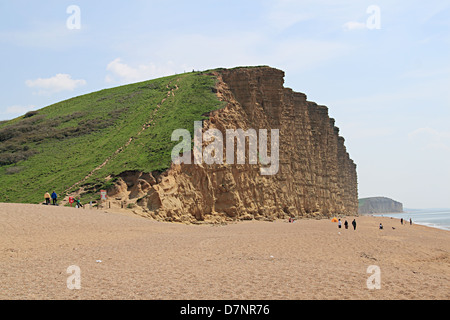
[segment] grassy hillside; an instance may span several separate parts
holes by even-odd
[[[106,186],[105,177],[130,170],[137,170],[149,172],[167,169],[170,165],[172,148],[178,142],[171,142],[171,135],[174,129],[187,128],[192,134],[194,121],[203,119],[203,114],[223,106],[211,89],[215,86],[215,78],[209,74],[196,72],[167,77],[100,91],[75,98],[52,105],[10,121],[0,122],[0,202],[38,203],[42,202],[44,193],[55,191],[63,197],[63,192],[78,182],[94,186],[93,195]],[[109,162],[98,170],[94,170],[103,164],[109,158]],[[94,173],[87,180],[83,180],[89,173]]]

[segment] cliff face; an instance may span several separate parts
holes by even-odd
[[[359,212],[361,214],[384,213],[400,213],[404,212],[403,209],[403,204],[401,203],[385,197],[376,197],[370,198],[360,199]]]
[[[193,222],[201,221],[218,222],[226,220],[271,219],[294,217],[330,216],[337,214],[354,215],[358,213],[358,202],[356,166],[347,153],[343,138],[339,136],[339,129],[334,126],[334,120],[329,117],[327,108],[308,101],[305,95],[283,87],[285,72],[267,67],[213,71],[218,80],[216,88],[217,96],[227,103],[226,107],[209,114],[209,120],[203,121],[203,131],[214,128],[220,130],[225,137],[226,129],[269,129],[279,129],[279,169],[277,175],[265,176],[260,173],[261,164],[249,164],[247,151],[245,164],[217,164],[211,165],[175,164],[165,173],[158,175],[129,172],[121,175],[115,187],[109,190],[109,198],[117,201],[112,205],[117,205],[121,202],[136,204],[135,212],[159,220]],[[203,141],[203,148],[209,144]],[[270,152],[270,140],[268,146]]]

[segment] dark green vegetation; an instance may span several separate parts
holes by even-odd
[[[112,160],[81,184],[89,187],[91,194],[85,195],[84,200],[93,200],[98,197],[98,191],[112,183],[104,180],[110,175],[114,176],[123,172],[136,170],[145,172],[162,171],[170,167],[172,147],[178,143],[170,141],[174,129],[187,129],[193,134],[194,121],[205,119],[204,115],[223,106],[214,93],[215,79],[211,74],[195,72],[152,80],[105,90],[70,99],[27,114],[11,121],[0,122],[0,202],[31,203],[41,203],[45,192],[54,190],[62,196],[64,191],[83,179],[96,168],[110,158]],[[119,153],[114,153],[126,144],[133,137],[132,142]],[[142,128],[152,120],[152,125],[142,132]]]

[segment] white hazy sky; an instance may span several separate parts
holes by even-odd
[[[0,120],[10,119],[68,98],[114,86],[187,71],[246,65],[268,65],[286,71],[286,86],[308,95],[309,100],[328,106],[345,139],[348,150],[358,167],[360,197],[386,196],[402,202],[410,208],[450,207],[450,4],[445,1],[430,0],[426,1],[273,0],[219,1],[139,1],[75,1],[42,1],[0,0]],[[72,4],[79,8],[79,14],[71,9]]]

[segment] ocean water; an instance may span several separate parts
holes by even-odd
[[[411,210],[404,213],[392,214],[380,214],[376,216],[392,217],[399,219],[403,218],[407,224],[412,219],[413,223],[445,230],[450,230],[450,209],[424,209],[422,210]]]

